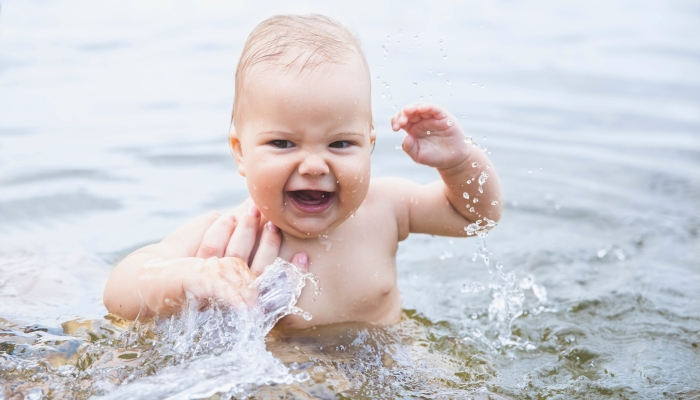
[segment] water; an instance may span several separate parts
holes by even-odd
[[[229,123],[235,63],[245,37],[258,20],[286,8],[281,1],[259,9],[244,2],[102,2],[97,5],[60,0],[54,2],[4,1],[0,23],[0,376],[4,398],[30,398],[151,393],[226,393],[264,397],[284,394],[301,398],[453,397],[651,399],[700,397],[700,249],[698,236],[700,201],[700,46],[697,41],[700,10],[693,1],[587,2],[580,4],[529,2],[310,4],[315,10],[343,17],[358,31],[372,69],[374,118],[379,137],[373,156],[373,176],[399,175],[427,183],[438,175],[413,163],[397,148],[403,136],[390,131],[388,121],[395,108],[422,97],[446,106],[471,137],[481,139],[502,179],[505,213],[498,227],[485,237],[479,223],[470,239],[453,239],[416,235],[401,244],[397,260],[404,312],[401,324],[383,329],[357,324],[322,327],[301,332],[259,331],[251,342],[238,335],[220,343],[235,350],[218,353],[215,347],[194,355],[195,343],[168,347],[184,329],[159,325],[132,326],[107,314],[101,303],[102,289],[113,264],[133,249],[158,240],[192,216],[237,204],[247,196],[225,141]],[[230,316],[222,310],[196,316],[220,326]],[[200,368],[210,379],[206,390],[187,384]],[[251,353],[234,349],[236,343],[250,343]],[[250,368],[235,370],[236,360],[248,360]],[[399,29],[411,39],[400,42]]]

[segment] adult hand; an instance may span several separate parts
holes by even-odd
[[[250,285],[264,270],[266,266],[273,264],[279,253],[281,242],[281,231],[270,221],[260,230],[260,211],[253,205],[237,219],[234,215],[220,216],[211,223],[204,234],[194,257],[180,258],[168,261],[156,260],[140,269],[138,278],[141,295],[149,314],[159,314],[175,312],[187,296],[203,302],[213,299],[222,299],[238,309],[253,307],[257,300],[257,291]],[[302,270],[308,270],[308,255],[302,252],[294,255],[291,262]],[[255,245],[259,240],[258,249],[254,251]]]

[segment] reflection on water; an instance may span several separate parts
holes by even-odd
[[[401,324],[387,328],[343,324],[298,332],[257,332],[257,346],[216,355],[217,344],[198,357],[174,346],[184,329],[177,320],[134,326],[106,315],[100,296],[113,264],[133,249],[162,238],[193,215],[233,206],[248,196],[243,179],[237,176],[225,139],[230,116],[234,66],[244,38],[257,21],[287,6],[281,2],[262,8],[239,2],[104,2],[89,4],[61,0],[53,2],[3,2],[0,41],[0,382],[4,399],[72,398],[97,394],[186,392],[195,376],[210,389],[261,397],[280,395],[298,398],[467,398],[694,398],[700,396],[700,267],[700,164],[700,46],[697,40],[700,10],[693,1],[589,1],[582,4],[504,1],[474,2],[315,4],[319,9],[348,19],[361,37],[372,72],[374,117],[379,137],[373,157],[373,176],[397,175],[424,182],[437,178],[433,171],[413,164],[397,147],[402,137],[387,128],[393,107],[421,98],[444,104],[479,145],[487,149],[502,179],[506,212],[498,227],[485,238],[456,239],[413,236],[400,246],[397,273],[405,311]],[[225,311],[212,309],[210,323],[227,321]],[[259,355],[244,370],[231,365],[253,354]],[[207,385],[220,376],[229,386]]]

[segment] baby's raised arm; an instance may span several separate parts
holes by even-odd
[[[482,227],[488,225],[488,220],[499,221],[502,211],[501,187],[496,170],[482,150],[474,146],[458,125],[456,118],[443,108],[435,104],[415,103],[402,108],[391,120],[393,131],[404,130],[408,133],[402,144],[404,151],[417,163],[437,168],[442,180],[425,185],[397,178],[383,180],[379,186],[394,201],[402,240],[411,232],[450,236],[467,236],[465,227],[476,222]]]
[[[132,253],[119,263],[108,280],[104,293],[104,304],[110,312],[128,319],[147,318],[157,314],[168,314],[178,310],[187,293],[198,299],[222,298],[237,308],[253,304],[256,295],[248,285],[261,274],[266,266],[273,263],[279,252],[281,237],[278,228],[269,222],[262,230],[258,249],[252,257],[260,225],[260,211],[253,205],[238,216],[212,213],[193,219],[159,243],[144,247]],[[294,256],[291,262],[303,269],[308,268],[308,258],[304,252]]]

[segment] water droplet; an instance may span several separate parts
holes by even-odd
[[[447,55],[443,55],[442,59],[443,58],[444,59],[448,59],[448,56]]]
[[[483,140],[487,140],[487,136],[483,136]]]
[[[427,135],[430,135],[432,133],[429,131],[427,131]]]
[[[332,244],[331,240],[329,239],[328,235],[320,235],[318,238],[319,243],[325,247],[325,249],[327,252],[331,250]]]
[[[445,82],[449,85],[451,85],[452,84],[450,80],[449,79]]]
[[[469,199],[470,198],[468,193],[466,191],[465,193],[464,191],[463,196],[465,199]]]
[[[469,211],[473,213],[475,212],[475,210],[472,206]]]
[[[470,184],[471,184],[471,182],[473,181],[469,180],[465,183]]]
[[[606,248],[602,248],[604,249],[599,249],[596,253],[596,254],[598,258],[602,258],[606,256],[608,252],[608,249]]]
[[[476,168],[478,165],[478,163],[476,162],[474,162],[470,165],[474,168]]]
[[[484,290],[485,290],[486,287],[480,282],[476,281],[469,284],[463,284],[461,290],[464,293],[474,292],[478,292]]]
[[[489,175],[482,171],[480,177],[479,175],[478,181],[479,185],[483,185],[486,181],[488,179]]]
[[[531,168],[530,170],[529,168],[528,173],[531,174],[533,170]]]
[[[419,99],[419,100],[423,100],[424,98],[424,96],[420,96]]]
[[[533,283],[532,288],[533,294],[537,297],[539,301],[543,303],[547,302],[547,294],[546,289],[542,286]]]
[[[441,71],[438,71],[437,74],[439,76],[441,76],[445,74]]]
[[[432,74],[432,70],[427,71],[431,74]]]
[[[476,82],[472,82],[471,85],[473,86],[477,86],[477,83]]]
[[[415,38],[413,39],[418,39],[418,35],[417,35],[413,37]]]
[[[440,44],[443,43],[443,39],[440,39],[439,42]]]
[[[418,83],[417,82],[413,82],[413,86],[416,87]]]
[[[474,197],[476,198],[473,198],[473,203],[478,203],[478,198]]]
[[[494,205],[498,205],[499,204],[498,201],[494,201],[490,204]]]
[[[534,283],[534,277],[531,275],[528,276],[523,278],[519,284],[519,287],[524,290],[528,290],[531,289],[531,288]]]
[[[447,120],[446,122],[448,126],[452,126],[453,124],[451,120]]]
[[[307,321],[310,321],[312,319],[312,315],[308,312],[303,312],[302,314],[302,318]]]
[[[485,85],[481,85],[481,87],[480,85],[481,89],[485,89]]]

